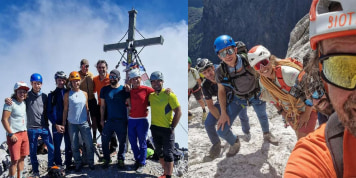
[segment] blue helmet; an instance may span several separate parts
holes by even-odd
[[[232,46],[236,47],[236,45],[232,37],[228,35],[222,35],[218,37],[217,37],[214,42],[214,50],[217,55],[220,50],[230,46]]]
[[[35,73],[31,75],[30,82],[36,81],[37,82],[41,82],[42,84],[42,76],[40,74],[36,73]]]
[[[156,80],[160,80],[164,81],[164,80],[162,72],[158,71],[156,71],[152,73],[150,77],[150,81]]]

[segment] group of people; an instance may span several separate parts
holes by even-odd
[[[206,59],[197,60],[197,69],[204,75],[205,79],[201,85],[209,111],[205,124],[206,130],[212,144],[207,158],[213,159],[220,155],[221,149],[219,135],[231,145],[226,157],[237,155],[240,147],[239,138],[233,134],[230,128],[236,117],[240,112],[241,126],[246,138],[250,140],[248,120],[241,114],[246,107],[252,105],[260,122],[265,138],[271,142],[276,141],[269,131],[266,110],[266,102],[271,102],[285,121],[285,126],[291,126],[295,132],[298,140],[286,166],[284,177],[356,177],[356,155],[353,149],[356,144],[356,61],[355,57],[356,51],[356,26],[354,22],[356,8],[356,2],[351,0],[314,0],[311,7],[309,32],[312,51],[307,63],[303,64],[296,59],[290,58],[280,59],[273,55],[268,49],[261,45],[256,45],[249,50],[241,53],[239,47],[240,42],[235,43],[232,37],[226,35],[222,35],[216,38],[214,44],[215,53],[222,60],[217,69],[210,60]],[[217,102],[213,103],[211,96],[218,96]],[[343,16],[350,23],[343,23]],[[320,127],[315,130],[317,119]],[[338,18],[342,22],[337,22]]]
[[[7,134],[7,142],[11,158],[11,164],[9,172],[9,177],[23,177],[24,159],[27,155],[30,155],[33,174],[34,177],[39,177],[37,154],[37,143],[39,136],[46,145],[48,150],[48,170],[53,166],[63,166],[60,149],[63,138],[65,143],[65,170],[81,171],[83,165],[87,164],[91,170],[95,170],[94,154],[96,143],[96,129],[101,135],[103,154],[103,169],[108,168],[111,161],[111,149],[117,150],[114,146],[118,144],[117,165],[120,170],[125,168],[126,137],[128,136],[134,155],[136,173],[143,173],[146,164],[147,146],[146,141],[149,127],[147,106],[151,106],[151,131],[157,155],[164,171],[162,177],[171,177],[173,170],[173,154],[175,139],[174,130],[181,118],[181,108],[176,96],[170,89],[164,90],[163,85],[164,81],[163,74],[158,71],[152,73],[150,77],[152,88],[141,85],[141,75],[138,69],[131,69],[128,73],[128,83],[123,85],[118,84],[121,77],[118,69],[113,69],[108,73],[108,63],[104,60],[99,60],[96,65],[99,75],[94,77],[89,70],[89,60],[83,59],[80,63],[80,71],[73,71],[68,76],[62,71],[56,72],[54,77],[56,84],[56,89],[47,95],[41,92],[43,80],[41,75],[37,73],[32,74],[30,78],[32,89],[30,89],[25,82],[17,82],[14,87],[14,93],[10,98],[6,98],[3,111],[2,122]],[[48,119],[51,123],[52,128],[50,133]],[[98,97],[98,103],[95,97],[94,92]],[[117,144],[116,137],[119,143]]]

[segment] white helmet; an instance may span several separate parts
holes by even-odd
[[[248,60],[251,66],[253,67],[259,62],[265,59],[268,59],[269,61],[269,58],[271,55],[270,51],[263,46],[261,45],[257,45],[250,49],[248,53]]]
[[[339,37],[343,36],[356,35],[356,25],[355,21],[356,17],[356,0],[313,0],[310,10],[309,15],[310,19],[309,34],[311,48],[315,50],[319,41],[331,38]],[[335,5],[341,5],[341,10],[334,11],[329,9],[332,2],[334,6]]]
[[[15,83],[14,87],[14,91],[19,90],[17,89],[22,89],[28,91],[29,89],[29,88],[25,82],[20,81],[20,82]]]

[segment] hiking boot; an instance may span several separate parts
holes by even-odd
[[[73,171],[75,168],[75,166],[73,165],[66,165],[65,167],[65,171]]]
[[[231,157],[236,155],[239,151],[240,147],[240,142],[238,137],[233,145],[230,145],[229,151],[226,153],[226,157]]]
[[[136,168],[136,173],[143,173],[144,169],[145,169],[145,165],[141,164],[140,163],[137,169]]]
[[[205,121],[207,117],[208,113],[207,112],[203,112],[202,117],[202,125],[206,124],[205,123]]]
[[[220,154],[221,150],[221,143],[219,140],[219,142],[213,145],[212,146],[209,151],[209,157],[213,158],[213,159],[217,158]]]
[[[110,163],[111,163],[111,159],[110,161],[108,161],[104,159],[103,160],[102,168],[105,169],[107,169],[108,168]]]
[[[118,160],[117,166],[120,170],[121,169],[125,168],[124,160]]]
[[[273,135],[269,132],[263,134],[264,140],[265,140],[273,144],[278,144],[278,140],[276,139],[274,135]]]
[[[251,138],[251,134],[249,133],[244,133],[244,136],[242,138],[245,142],[249,142]]]

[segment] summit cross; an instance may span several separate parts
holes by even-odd
[[[127,64],[129,64],[125,67],[128,69],[131,63],[132,64],[133,63],[132,59],[133,51],[134,53],[136,47],[143,47],[152,45],[163,44],[164,40],[162,36],[158,37],[151,38],[138,40],[135,40],[136,19],[137,11],[133,9],[127,13],[129,13],[129,21],[128,38],[126,42],[111,44],[104,45],[104,49],[103,47],[104,52],[115,50],[125,49],[127,52]]]

